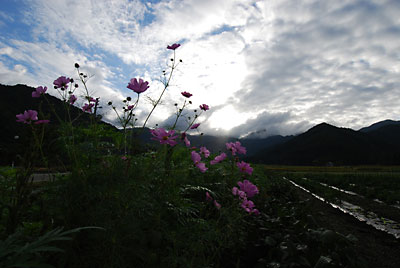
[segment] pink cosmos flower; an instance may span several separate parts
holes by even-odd
[[[209,193],[210,192],[206,192],[206,201],[212,201],[213,199]]]
[[[255,185],[248,180],[245,180],[242,182],[239,181],[237,184],[239,185],[241,191],[245,192],[247,197],[250,198],[251,198],[257,194],[259,193],[259,191],[256,185]],[[236,188],[235,186],[234,188]]]
[[[193,162],[195,165],[199,163],[201,160],[201,158],[200,153],[199,155],[196,151],[192,151],[191,153],[191,157]]]
[[[247,197],[245,192],[241,190],[240,191],[237,187],[233,187],[232,189],[232,193],[235,197],[236,195],[239,196],[240,199],[246,199]]]
[[[187,137],[186,133],[184,131],[181,135],[181,138],[184,142],[186,146],[186,147],[190,147],[191,144]]]
[[[246,154],[246,148],[240,145],[242,144],[238,141],[234,143],[233,142],[227,143],[226,144],[226,148],[231,151],[231,152],[233,156],[237,154],[235,153],[242,154]]]
[[[182,94],[182,95],[187,98],[189,98],[193,95],[190,93],[185,91],[180,93]]]
[[[215,200],[214,199],[214,204],[217,209],[219,210],[221,207],[221,205]]]
[[[121,159],[125,161],[128,159],[127,156],[122,156]]]
[[[245,173],[249,173],[247,174],[251,175],[253,171],[253,169],[249,164],[244,162],[245,161],[242,161],[237,163],[237,166],[241,172]]]
[[[180,48],[180,44],[178,44],[174,43],[174,44],[170,46],[169,44],[167,47],[167,49],[174,50],[178,48],[179,46]]]
[[[70,95],[68,102],[72,105],[74,104],[77,99],[78,98],[74,95]]]
[[[213,165],[214,165],[224,160],[227,156],[225,153],[221,153],[221,154],[215,157],[214,160],[210,161],[210,164]]]
[[[210,156],[210,151],[205,147],[201,147],[200,149],[200,153],[202,153],[206,159],[207,158]]]
[[[91,113],[92,111],[93,106],[94,108],[94,104],[92,103],[87,104],[86,102],[82,108],[82,109],[84,112],[88,112]]]
[[[200,163],[196,164],[196,167],[201,171],[199,172],[205,173],[206,169],[207,170],[209,169],[204,165],[206,164],[202,162],[198,162]]]
[[[149,88],[148,84],[150,83],[148,81],[144,82],[140,77],[139,82],[136,78],[132,78],[128,84],[127,88],[128,88],[139,94],[145,91]]]
[[[246,148],[240,145],[242,144],[238,141],[236,141],[234,145],[235,145],[236,150],[238,154],[246,154]]]
[[[168,132],[163,128],[157,128],[159,129],[150,130],[150,131],[153,136],[153,138],[152,139],[160,142],[160,144],[167,144],[171,146],[174,146],[178,143],[174,140],[179,136],[172,136],[176,133],[175,132],[174,130],[169,130]]]
[[[187,137],[185,135],[184,142],[186,146],[186,147],[190,147],[191,144]]]
[[[51,121],[49,120],[39,120],[34,123],[35,124],[47,124]]]
[[[135,105],[129,105],[127,108],[127,110],[132,110],[134,106]]]
[[[255,215],[259,215],[260,213],[258,209],[254,209],[250,212]]]
[[[47,88],[45,85],[44,89],[42,86],[38,86],[40,87],[37,87],[35,91],[32,92],[32,97],[34,98],[38,98],[43,94],[46,92]]]
[[[209,106],[207,104],[203,104],[199,106],[201,110],[205,111],[209,110]]]
[[[249,213],[250,213],[254,210],[253,209],[255,206],[253,202],[253,201],[245,199],[244,199],[241,205],[241,207],[247,211]]]
[[[190,128],[191,129],[197,129],[200,125],[200,123],[195,123],[197,124],[193,124]]]
[[[234,143],[230,142],[231,143],[226,143],[226,147],[230,152],[231,150],[231,152],[233,156],[236,155],[236,151],[237,151],[234,145]]]
[[[27,110],[29,111],[24,111],[24,113],[22,114],[16,114],[17,120],[15,121],[20,122],[27,124],[31,124],[32,121],[34,121],[38,120],[37,113],[38,115],[37,111],[33,110]]]
[[[205,163],[199,162],[201,161],[201,157],[200,154],[195,151],[192,151],[191,153],[191,157],[194,164],[203,174],[207,169],[208,171],[208,168],[206,168]]]
[[[64,76],[60,76],[60,77],[56,79],[53,83],[55,86],[55,88],[60,88],[64,89],[68,88],[68,83],[70,83],[71,79]]]

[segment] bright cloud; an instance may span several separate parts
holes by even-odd
[[[143,104],[136,113],[146,114],[152,106],[146,101],[147,97],[155,99],[163,89],[162,83],[157,82],[173,54],[165,46],[179,41],[183,45],[176,50],[177,59],[182,59],[161,106],[156,109],[149,126],[170,121],[175,111],[174,103],[182,104],[181,91],[192,92],[193,109],[204,103],[210,104],[211,110],[201,116],[202,132],[213,134],[229,134],[238,137],[257,131],[268,134],[296,134],[315,124],[325,122],[355,129],[388,118],[398,120],[400,113],[398,100],[400,80],[400,4],[397,0],[373,1],[352,0],[340,1],[323,1],[313,0],[295,1],[268,0],[141,1],[137,0],[91,1],[65,0],[20,0],[0,7],[0,83],[9,84],[21,83],[33,86],[46,85],[51,87],[52,81],[61,75],[76,77],[75,62],[79,62],[84,72],[94,75],[88,83],[94,95],[100,96],[104,104],[111,99],[116,104],[128,96],[135,96],[126,87],[130,78],[141,77],[150,82],[150,89],[142,96]],[[115,115],[104,106],[105,119],[115,121]]]

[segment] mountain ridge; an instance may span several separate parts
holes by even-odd
[[[305,132],[297,135],[285,136],[277,135],[264,138],[257,138],[257,131],[245,138],[222,137],[206,135],[188,135],[193,145],[198,147],[205,146],[213,152],[226,151],[225,142],[240,141],[247,149],[246,161],[270,164],[323,165],[330,163],[338,165],[371,164],[400,164],[400,130],[400,121],[387,119],[357,130],[334,126],[324,122],[313,126]],[[0,101],[0,110],[3,114],[0,118],[0,124],[5,127],[6,131],[2,131],[0,143],[0,153],[2,158],[10,159],[10,151],[14,150],[13,146],[18,147],[18,142],[13,138],[23,131],[24,124],[17,123],[15,115],[29,109],[38,109],[40,100],[30,96],[34,88],[24,85],[9,86],[0,84],[0,88],[3,97]],[[73,113],[78,114],[84,113],[83,120],[89,120],[89,115],[82,112],[80,108],[72,107]],[[62,101],[53,96],[47,95],[56,108]],[[44,112],[50,120],[55,120],[51,116],[49,107],[45,107]],[[140,138],[146,142],[151,142],[148,133]],[[116,129],[113,125],[103,122],[112,128]]]

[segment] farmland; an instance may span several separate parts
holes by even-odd
[[[322,167],[298,166],[271,166],[263,165],[264,172],[274,177],[284,177],[301,187],[306,189],[323,200],[321,201],[302,190],[298,190],[299,197],[307,200],[313,216],[319,224],[344,234],[352,234],[358,238],[358,254],[365,256],[370,265],[374,263],[380,267],[395,267],[399,262],[399,246],[400,218],[399,199],[400,169],[395,166]],[[338,207],[347,211],[347,214],[340,211]],[[376,225],[374,229],[371,225]]]

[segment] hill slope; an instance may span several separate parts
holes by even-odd
[[[388,125],[378,129],[370,133],[365,133],[345,128],[340,128],[324,123],[322,123],[295,137],[285,143],[273,147],[258,153],[254,157],[250,158],[253,161],[274,164],[309,165],[324,165],[330,163],[338,165],[377,164],[400,164],[400,155],[399,146],[393,144],[387,141],[387,137],[394,135],[391,131],[392,126]]]

